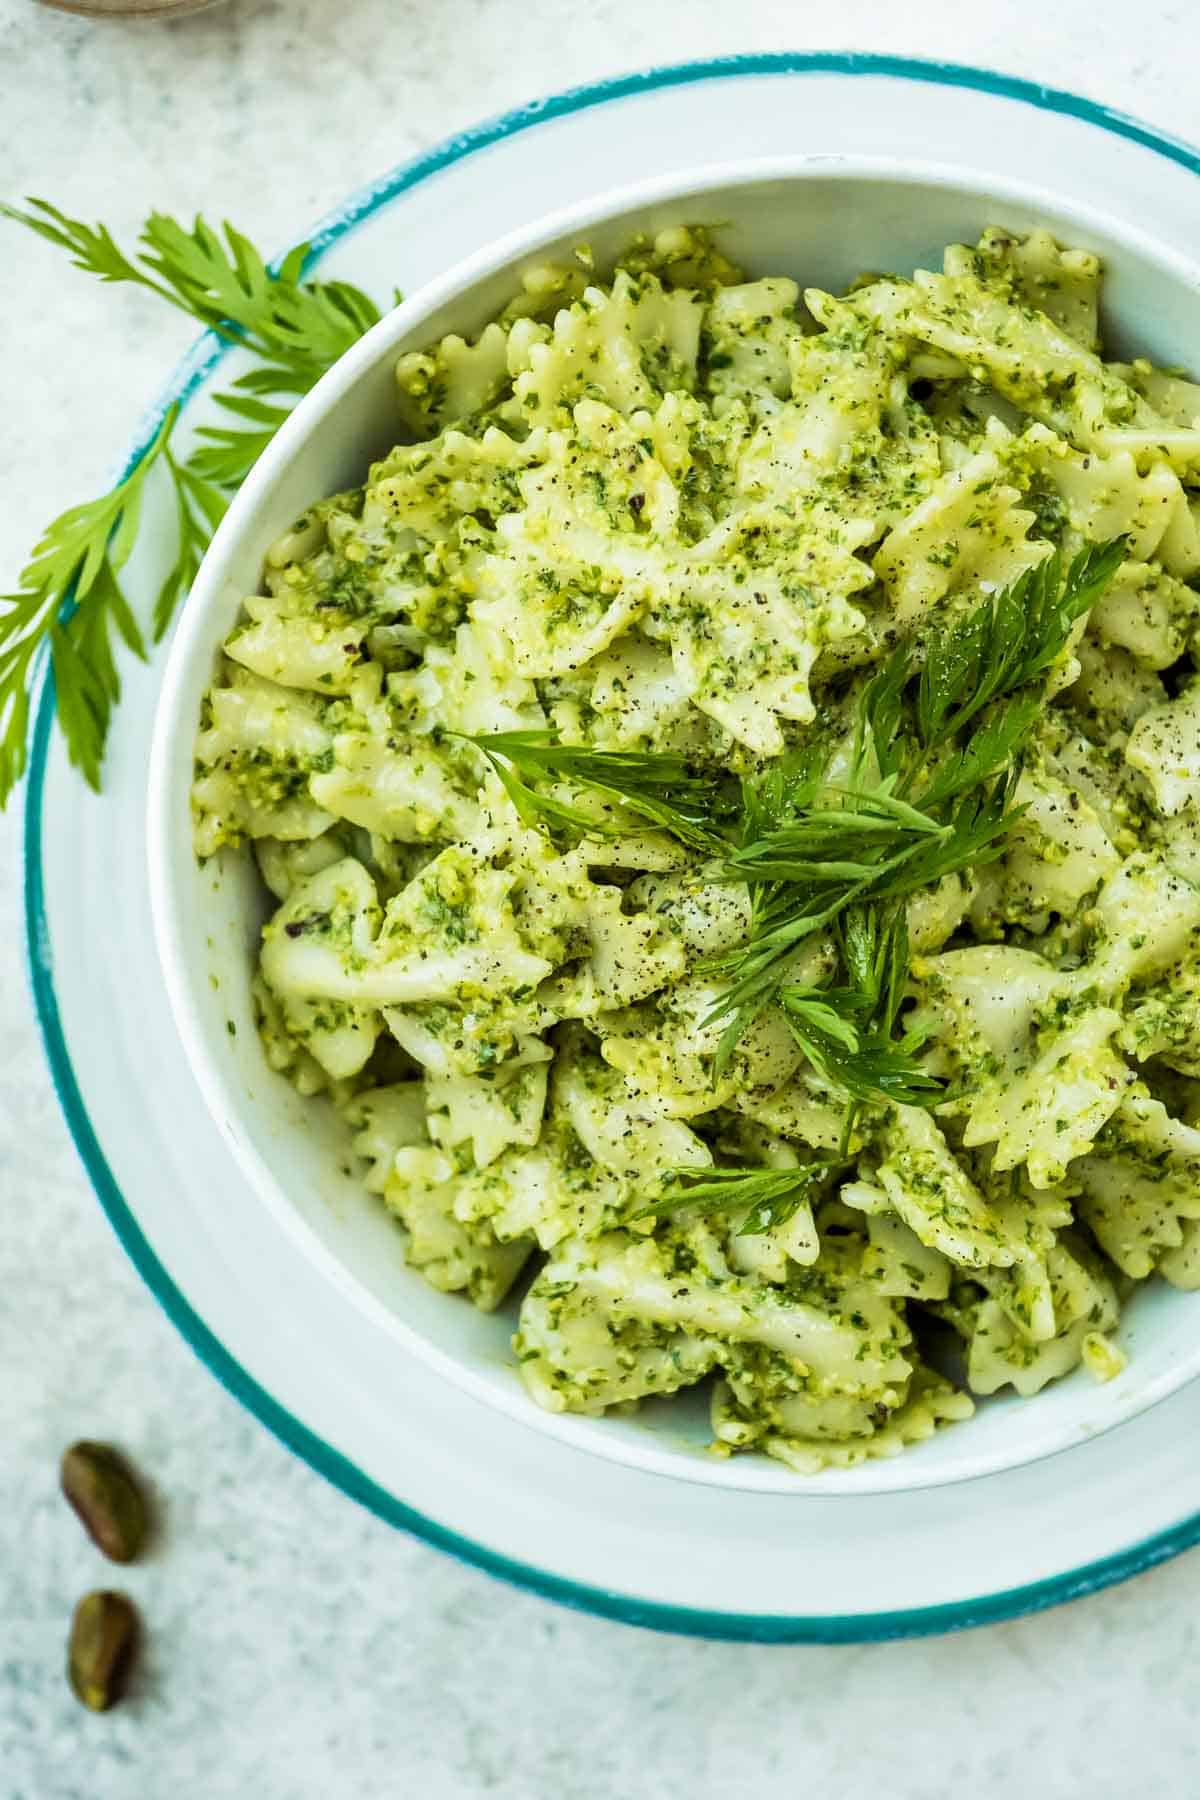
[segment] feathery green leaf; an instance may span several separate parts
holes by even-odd
[[[654,1200],[631,1216],[637,1220],[683,1209],[702,1215],[748,1209],[734,1229],[738,1234],[756,1235],[787,1223],[803,1205],[823,1191],[845,1158],[820,1157],[786,1168],[728,1167],[675,1169]]]
[[[131,474],[109,493],[63,513],[45,529],[21,575],[18,593],[0,597],[0,808],[24,772],[34,663],[40,646],[49,645],[59,716],[72,763],[98,788],[104,745],[121,686],[113,651],[113,633],[136,655],[145,655],[143,637],[118,580],[138,537],[145,480],[156,463],[165,465],[175,490],[177,553],[158,590],[151,625],[158,640],[192,582],[233,488],[240,484],[301,395],[381,316],[371,297],[346,282],[304,282],[309,245],[296,245],[273,271],[246,237],[227,222],[219,233],[199,217],[190,228],[163,214],[151,214],[132,253],[122,251],[107,228],[74,220],[45,200],[29,199],[25,209],[0,205],[0,213],[66,251],[74,265],[106,282],[139,285],[260,360],[215,399],[232,421],[199,428],[201,443],[184,462],[169,450],[175,408]]]
[[[529,730],[464,737],[486,756],[501,778],[525,823],[536,824],[540,815],[553,826],[566,827],[583,837],[614,835],[631,830],[629,818],[596,816],[562,801],[547,790],[547,784],[560,783],[584,789],[670,833],[692,848],[713,855],[729,850],[729,840],[720,825],[737,814],[738,788],[727,776],[696,771],[683,757],[661,753],[619,752],[561,745],[546,731]]]

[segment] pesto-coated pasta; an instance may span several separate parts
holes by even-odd
[[[1119,1307],[1136,1281],[1200,1288],[1200,680],[1193,670],[1200,593],[1200,388],[1176,373],[1103,357],[1097,259],[1037,232],[948,248],[942,272],[864,279],[839,298],[778,277],[747,280],[700,231],[679,227],[638,245],[604,278],[582,250],[571,268],[540,268],[474,343],[455,337],[398,361],[400,443],[355,491],[317,502],[272,550],[203,708],[193,798],[198,852],[251,846],[272,902],[254,988],[270,1067],[343,1117],[366,1184],[405,1228],[409,1261],[435,1286],[492,1310],[527,1276],[512,1341],[529,1393],[545,1408],[598,1413],[711,1379],[714,1451],[763,1451],[802,1473],[897,1453],[1006,1386],[1025,1396],[1081,1366],[1101,1380],[1120,1372]],[[1001,769],[1009,812],[980,850],[893,903],[890,943],[904,948],[886,1029],[909,1085],[854,1085],[837,1047],[862,1048],[861,1006],[836,971],[854,964],[845,910],[795,937],[775,981],[730,1031],[731,970],[760,926],[768,876],[739,878],[730,810],[820,756],[827,805],[842,806],[864,767],[863,711],[898,645],[918,670],[984,603],[1054,581],[1080,550],[1118,539],[1124,554],[1040,664]],[[881,759],[870,826],[951,834],[951,825],[905,817]],[[676,783],[669,806],[636,775],[656,759]]]

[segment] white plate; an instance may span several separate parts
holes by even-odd
[[[155,966],[145,887],[144,788],[157,673],[134,668],[117,719],[101,804],[86,795],[50,731],[51,696],[41,696],[27,803],[27,904],[34,993],[58,1089],[86,1165],[121,1238],[172,1317],[220,1377],[301,1455],[378,1512],[483,1565],[577,1605],[668,1628],[765,1639],[874,1637],[947,1628],[1043,1606],[1147,1565],[1200,1537],[1200,1466],[1189,1448],[1200,1420],[1197,1385],[1117,1431],[1048,1462],[939,1492],[826,1497],[813,1492],[726,1494],[626,1470],[512,1425],[414,1361],[320,1274],[250,1198],[220,1132],[206,1113],[175,1036]],[[317,233],[323,273],[342,275],[379,294],[417,287],[480,244],[594,191],[704,160],[803,153],[886,154],[979,167],[1134,221],[1168,241],[1185,236],[1194,214],[1198,155],[1077,99],[971,71],[859,56],[755,58],[655,73],[560,97],[479,129],[402,168],[354,199]],[[155,543],[171,542],[166,495],[154,487],[132,586],[147,597],[155,587]],[[187,400],[187,428],[203,420],[212,346],[202,344],[169,390]]]

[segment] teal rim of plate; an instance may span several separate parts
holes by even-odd
[[[573,1609],[664,1632],[715,1639],[769,1643],[848,1643],[931,1635],[1007,1620],[1094,1593],[1200,1544],[1200,1512],[1124,1551],[1059,1575],[976,1599],[888,1612],[835,1615],[742,1614],[666,1604],[580,1583],[524,1564],[450,1530],[397,1499],[274,1399],[232,1356],[199,1317],[155,1253],[119,1189],[89,1118],[68,1052],[55,992],[42,867],[42,816],[48,749],[56,710],[52,672],[43,656],[38,677],[29,774],[25,792],[23,877],[27,964],[34,1006],[57,1097],[86,1172],[123,1248],[176,1328],[223,1386],[287,1446],[339,1489],[385,1521],[472,1566]],[[446,140],[359,191],[318,225],[312,236],[310,264],[361,222],[423,180],[483,149],[537,125],[618,100],[715,79],[826,74],[897,79],[980,92],[1079,120],[1132,141],[1200,176],[1200,151],[1118,111],[1066,91],[971,66],[856,52],[781,52],[726,57],[658,67],[577,87],[524,105]],[[144,416],[122,476],[136,466],[171,404],[185,405],[227,351],[208,333],[181,362],[157,402]]]

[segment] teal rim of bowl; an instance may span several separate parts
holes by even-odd
[[[570,1608],[661,1631],[705,1638],[767,1643],[838,1643],[880,1641],[936,1634],[1011,1619],[1099,1591],[1169,1559],[1200,1542],[1200,1512],[1124,1551],[1061,1574],[973,1600],[879,1613],[804,1615],[737,1613],[659,1603],[572,1581],[508,1557],[448,1529],[399,1500],[277,1402],[231,1355],[194,1310],[151,1247],[112,1174],[84,1104],[66,1044],[54,986],[42,863],[42,816],[48,749],[55,712],[54,676],[44,655],[37,676],[34,725],[23,815],[23,873],[27,966],[34,1007],[59,1104],[92,1186],[128,1256],[174,1325],[222,1385],[288,1447],[339,1489],[388,1523],[477,1568]],[[396,197],[483,148],[551,120],[656,90],[727,78],[827,74],[897,79],[986,93],[1085,122],[1140,145],[1199,175],[1200,151],[1123,113],[1063,90],[977,67],[866,53],[782,52],[723,57],[658,67],[588,84],[528,103],[456,135],[362,188],[318,225],[311,238],[310,267],[326,250]],[[228,349],[208,332],[177,367],[163,393],[143,419],[121,477],[136,467],[171,405],[185,406]]]

